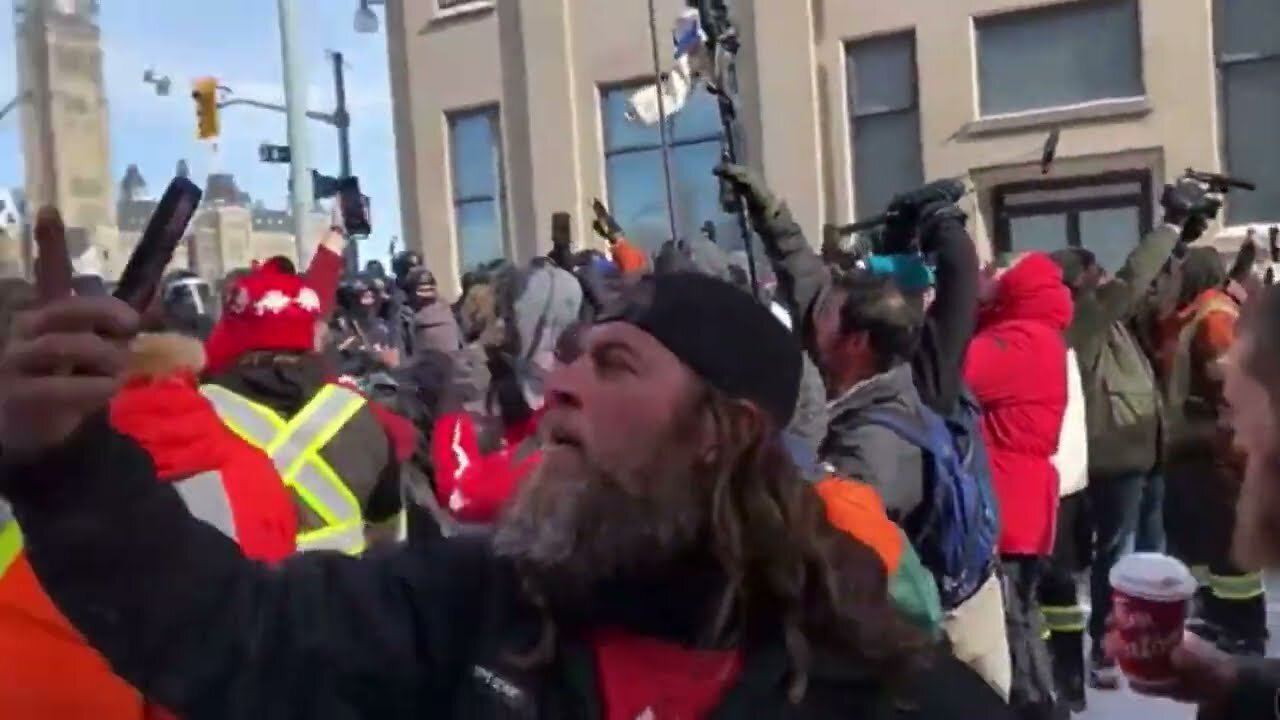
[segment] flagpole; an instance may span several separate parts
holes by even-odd
[[[656,82],[662,162],[670,233],[672,242],[680,240],[677,228],[676,211],[672,179],[669,132],[664,94],[664,87],[657,30],[657,18],[654,0],[648,0],[648,11],[653,69]]]

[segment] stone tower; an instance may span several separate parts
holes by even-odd
[[[26,193],[30,209],[51,203],[60,209],[67,228],[71,254],[79,272],[112,275],[127,258],[128,249],[118,248],[113,184],[110,174],[110,145],[97,0],[14,0],[19,91],[25,99],[22,105],[22,133],[25,162]]]

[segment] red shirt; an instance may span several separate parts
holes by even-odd
[[[736,651],[694,650],[678,645],[613,629],[596,631],[592,639],[604,719],[609,720],[697,720],[708,716],[716,707],[741,670],[741,659]]]

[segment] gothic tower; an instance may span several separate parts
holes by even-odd
[[[110,275],[128,256],[117,252],[116,208],[110,171],[110,145],[97,0],[14,0],[19,91],[22,95],[22,129],[28,207],[34,209],[49,203],[59,208],[67,227],[71,254],[79,272]]]

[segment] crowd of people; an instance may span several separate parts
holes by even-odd
[[[0,578],[0,714],[7,718],[647,718],[1062,718],[1087,710],[1087,689],[1113,691],[1124,683],[1109,626],[1112,566],[1131,549],[1170,553],[1192,568],[1201,584],[1167,694],[1222,719],[1271,717],[1280,677],[1258,662],[1268,640],[1262,568],[1280,562],[1280,468],[1275,456],[1280,299],[1251,238],[1230,269],[1202,239],[1218,207],[1206,186],[1186,178],[1164,188],[1162,219],[1111,276],[1085,248],[1019,253],[982,265],[963,212],[937,183],[895,197],[883,232],[861,252],[810,243],[782,199],[751,169],[725,164],[715,171],[744,202],[763,253],[758,270],[708,237],[672,239],[650,255],[604,212],[595,224],[600,250],[558,245],[526,265],[500,259],[469,271],[452,304],[415,252],[343,277],[343,228],[332,227],[304,271],[285,258],[268,258],[210,288],[190,274],[174,275],[141,312],[71,278],[56,211],[39,214],[36,282],[5,281],[0,294]]]

